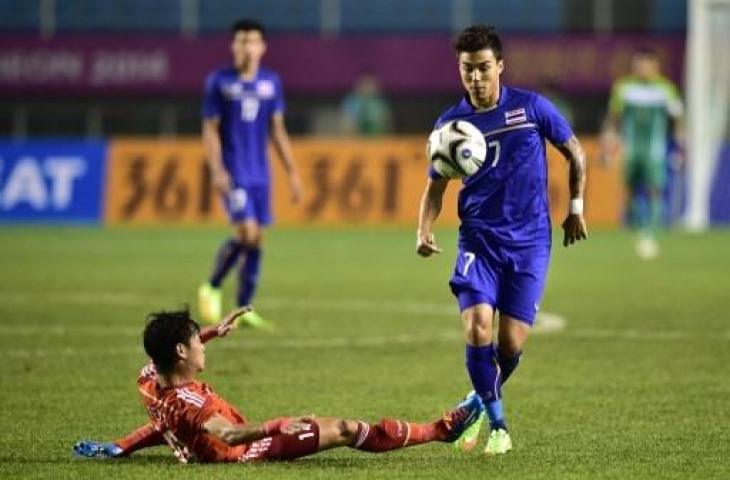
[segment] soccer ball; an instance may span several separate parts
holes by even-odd
[[[455,120],[446,123],[432,132],[429,137],[427,147],[427,153],[435,171],[440,175],[447,178],[462,178],[476,173],[485,161],[487,148],[484,137],[478,128],[471,123],[463,120]]]

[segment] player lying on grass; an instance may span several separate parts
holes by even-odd
[[[220,324],[200,330],[198,324],[191,319],[187,310],[150,314],[144,333],[144,348],[153,361],[143,368],[138,379],[138,388],[151,422],[112,444],[81,440],[73,448],[77,455],[87,457],[121,457],[143,448],[168,444],[180,462],[186,463],[193,458],[200,462],[244,462],[293,459],[335,447],[347,447],[370,452],[382,452],[435,441],[452,442],[481,415],[484,407],[478,395],[470,395],[453,410],[434,422],[421,424],[389,419],[374,423],[330,417],[281,417],[258,423],[249,421],[231,405],[216,394],[211,386],[198,380],[197,375],[205,366],[205,342],[213,338],[226,335],[233,327],[236,319],[251,309],[241,308],[230,313]]]

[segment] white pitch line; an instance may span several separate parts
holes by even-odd
[[[440,316],[459,313],[456,304],[432,303],[417,301],[407,301],[403,302],[346,298],[334,299],[269,297],[261,299],[256,306],[273,310],[294,308],[321,311],[354,311],[368,313],[396,313]],[[147,295],[130,292],[47,292],[41,293],[15,292],[0,292],[0,304],[45,304],[120,306],[145,306],[153,310],[171,304],[175,306],[182,304],[180,300],[168,295]]]
[[[0,303],[7,304],[46,304],[79,305],[122,306],[138,306],[147,304],[154,301],[154,297],[141,295],[136,293],[92,292],[49,292],[39,293],[17,292],[0,292]]]
[[[558,314],[546,312],[538,312],[535,319],[532,329],[532,334],[542,334],[556,332],[564,330],[566,326],[566,322],[565,318]]]
[[[693,334],[692,332],[679,330],[652,330],[642,331],[629,329],[621,330],[599,329],[578,329],[565,332],[566,336],[577,338],[599,339],[604,338],[617,339],[615,338],[634,340],[679,341],[694,338],[707,338],[707,336]]]
[[[322,312],[367,313],[386,315],[458,317],[458,310],[455,304],[408,301],[402,302],[358,299],[278,298],[262,298],[258,305],[265,310],[295,310],[303,313]],[[439,332],[423,333],[406,333],[371,336],[344,336],[326,337],[241,339],[233,342],[222,342],[214,348],[246,350],[279,348],[302,349],[357,348],[460,341],[462,334],[457,328]],[[179,305],[180,301],[171,297],[130,292],[48,292],[39,294],[22,292],[0,292],[0,302],[6,304],[32,304],[99,305],[103,306],[160,308]],[[681,341],[689,339],[711,339],[730,342],[730,331],[725,331],[723,335],[699,335],[694,331],[684,330],[649,330],[645,331],[621,329],[566,329],[566,321],[561,315],[539,311],[532,334],[559,333],[559,337],[587,339],[615,339],[649,341]],[[0,324],[0,337],[34,336],[77,337],[92,338],[114,336],[140,339],[141,327],[97,323],[81,325],[77,324]],[[98,348],[94,346],[82,349],[68,347],[7,349],[0,351],[0,357],[11,357],[16,358],[95,355],[130,355],[143,353],[141,348],[130,342],[128,347]]]
[[[378,346],[452,342],[462,339],[462,333],[456,328],[440,332],[424,333],[404,333],[387,335],[290,338],[247,339],[235,342],[222,342],[218,348],[233,349],[260,349],[283,348],[310,349],[380,347]],[[340,299],[336,300],[274,298],[262,301],[264,308],[273,310],[294,309],[304,312],[311,311],[374,313],[381,314],[453,317],[457,315],[455,305],[408,302],[388,302]],[[141,327],[95,324],[48,325],[38,324],[0,324],[0,337],[34,336],[79,337],[86,338],[116,336],[140,338]],[[7,349],[0,352],[0,356],[19,358],[94,355],[128,355],[141,352],[141,348],[132,344],[128,347],[75,349],[67,347],[27,349]],[[143,296],[132,294],[113,294],[97,296],[89,293],[70,296],[59,294],[47,294],[41,298],[70,302],[130,304],[144,301]],[[562,330],[566,321],[558,315],[540,312],[536,320],[534,333],[541,334]],[[35,295],[16,295],[0,294],[0,300],[10,298],[24,302],[41,300]]]
[[[461,332],[457,329],[439,332],[427,333],[402,333],[389,335],[367,336],[347,336],[319,338],[315,337],[271,339],[244,339],[244,348],[269,348],[274,346],[308,348],[351,346],[370,346],[448,341],[461,338]],[[45,336],[68,337],[103,337],[112,336],[141,337],[141,328],[125,326],[105,326],[97,324],[89,325],[59,325],[47,326],[39,324],[23,324],[19,325],[5,324],[0,324],[0,336]],[[566,321],[561,317],[554,314],[541,314],[536,321],[534,329],[534,334],[541,334],[556,331],[564,327]]]
[[[432,343],[446,343],[457,342],[462,339],[462,334],[457,330],[420,334],[405,333],[390,335],[289,338],[245,339],[215,342],[215,349],[245,351],[277,348],[298,349],[361,348],[395,345],[410,345]],[[613,339],[667,342],[684,341],[691,339],[730,341],[730,330],[721,336],[707,336],[694,335],[689,331],[670,331],[666,332],[626,330],[576,329],[578,330],[565,330],[556,335],[556,339],[563,337],[585,339]],[[144,355],[141,347],[130,345],[125,347],[92,347],[81,349],[68,347],[28,349],[29,348],[0,350],[0,357],[19,358],[50,358],[76,356]]]
[[[410,345],[432,343],[446,343],[457,342],[462,339],[462,334],[457,329],[423,334],[404,333],[391,335],[326,337],[241,339],[216,342],[214,349],[244,351],[279,348],[294,349],[318,349],[379,347],[393,345]],[[605,339],[670,342],[683,341],[690,339],[730,341],[730,331],[726,331],[724,336],[694,335],[689,331],[671,331],[667,332],[624,330],[579,329],[575,330],[563,330],[554,338]],[[21,358],[48,358],[76,356],[144,355],[141,346],[130,345],[125,347],[100,348],[96,346],[81,349],[68,347],[27,349],[29,348],[0,350],[0,357]]]
[[[387,336],[318,337],[244,340],[230,342],[222,341],[214,346],[218,349],[246,351],[279,348],[296,349],[361,348],[395,345],[409,345],[431,343],[444,343],[457,342],[462,339],[462,334],[457,329],[429,334],[399,334]],[[586,339],[614,339],[648,341],[684,341],[691,339],[730,341],[730,331],[723,336],[703,336],[693,335],[687,331],[657,332],[648,331],[644,332],[635,331],[584,329],[586,330],[566,330],[557,334],[556,338],[564,337]],[[131,346],[103,348],[92,347],[81,349],[67,347],[28,349],[8,349],[0,351],[0,357],[21,358],[45,358],[100,355],[104,356],[142,354],[142,348]]]
[[[273,299],[261,303],[269,310],[295,309],[301,312],[315,311],[333,311],[383,314],[452,317],[456,315],[454,306],[442,304],[418,304],[414,302],[376,302],[359,300],[351,302],[345,300],[331,301],[318,300],[310,301],[291,301],[287,299]],[[55,324],[51,325],[41,324],[0,324],[0,336],[32,336],[36,335],[61,337],[66,336],[102,337],[109,336],[141,336],[141,327],[121,326],[96,323],[92,324]],[[538,312],[533,329],[533,334],[543,334],[563,330],[566,323],[564,318],[557,314],[545,312]]]
[[[106,326],[100,324],[86,325],[72,324],[66,325],[18,324],[20,325],[4,324],[0,324],[0,337],[5,336],[30,336],[79,337],[87,338],[92,337],[125,336],[130,337],[137,336],[141,338],[142,332],[142,326],[138,327],[106,325]]]
[[[261,299],[256,305],[263,310],[285,310],[294,309],[304,312],[346,312],[361,313],[455,317],[459,315],[456,303],[433,303],[417,301],[404,301],[370,300],[347,298],[334,299],[269,297]],[[56,304],[113,306],[145,306],[152,310],[172,305],[177,306],[182,303],[170,297],[145,295],[134,293],[90,292],[74,293],[52,292],[33,294],[22,292],[0,292],[0,303],[30,304],[41,305],[45,303]],[[559,315],[540,312],[536,324],[535,331],[545,332],[563,329],[566,322]],[[62,333],[64,326],[54,325]],[[0,335],[6,325],[0,324]]]
[[[236,350],[272,349],[277,348],[300,349],[352,348],[375,347],[394,345],[404,345],[424,343],[436,343],[451,342],[462,338],[459,331],[446,331],[441,333],[425,334],[402,334],[373,336],[331,337],[316,338],[318,337],[269,339],[254,339],[229,342],[225,341],[216,342],[215,349]],[[141,347],[131,345],[127,347],[105,348],[88,348],[80,349],[65,347],[58,348],[18,349],[9,349],[0,351],[0,356],[19,358],[64,356],[101,355],[130,355],[136,353],[143,353]]]

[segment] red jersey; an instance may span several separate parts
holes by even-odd
[[[183,444],[202,462],[231,462],[240,461],[249,446],[245,444],[232,447],[215,437],[202,431],[204,423],[215,414],[219,414],[234,424],[245,424],[248,420],[233,407],[215,393],[209,385],[198,381],[193,381],[177,386],[162,388],[157,381],[157,373],[154,365],[150,363],[141,370],[138,380],[138,387],[143,405],[146,409],[155,428],[162,433],[168,432],[173,434],[178,442]]]

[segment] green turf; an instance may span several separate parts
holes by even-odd
[[[543,310],[564,316],[568,325],[564,331],[533,335],[521,367],[505,389],[506,408],[515,444],[514,452],[500,458],[460,454],[440,443],[377,456],[346,449],[282,464],[179,467],[162,447],[116,462],[79,461],[69,454],[75,439],[111,439],[146,421],[133,384],[144,359],[139,343],[145,312],[194,302],[195,288],[208,271],[212,254],[226,231],[201,229],[143,229],[19,228],[0,229],[0,392],[0,478],[86,478],[290,478],[729,478],[730,466],[730,231],[703,235],[667,234],[662,239],[662,257],[651,263],[635,259],[629,234],[600,232],[574,250],[555,246]],[[470,388],[464,370],[458,318],[447,284],[454,255],[454,231],[443,231],[437,236],[446,252],[426,262],[413,254],[414,234],[411,230],[312,230],[274,229],[267,239],[263,280],[258,299],[261,313],[278,324],[275,334],[241,331],[209,345],[206,379],[254,420],[278,415],[310,413],[376,420],[385,415],[416,420],[430,420]],[[225,286],[230,300],[233,279]]]

